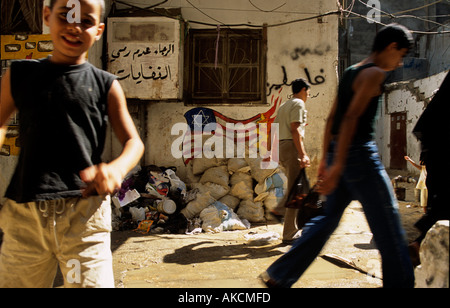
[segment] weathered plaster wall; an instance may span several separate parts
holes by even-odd
[[[205,106],[234,119],[245,119],[270,109],[272,97],[280,96],[284,102],[292,90],[285,84],[290,84],[294,79],[302,77],[312,81],[311,98],[307,101],[308,117],[305,144],[312,161],[311,175],[315,175],[321,151],[322,139],[325,121],[334,98],[337,85],[338,27],[338,15],[329,15],[320,20],[316,19],[268,28],[267,33],[267,105],[250,105],[226,106],[211,105]],[[296,1],[292,0],[274,1],[254,1],[260,8],[269,11],[285,3],[281,8],[273,12],[264,12],[256,9],[248,2],[238,0],[222,1],[217,0],[201,1],[191,1],[198,9],[192,7],[185,1],[169,1],[166,6],[181,9],[183,19],[218,23],[198,10],[225,24],[250,23],[260,25],[266,23],[270,25],[317,15],[336,10],[336,4],[331,1]],[[185,123],[184,113],[197,106],[186,106],[184,101],[174,102],[142,102],[146,107],[145,146],[146,144],[145,163],[163,166],[177,166],[179,176],[184,177],[185,167],[182,159],[174,159],[170,151],[172,143],[180,136],[171,136],[171,127],[177,123]],[[116,146],[112,146],[110,153],[116,156],[119,150]],[[144,4],[144,1],[133,1],[134,5]],[[194,28],[200,28],[205,26],[190,24]],[[274,88],[281,87],[281,92]]]
[[[448,71],[445,71],[438,74],[422,79],[403,82],[393,83],[386,86],[386,90],[384,95],[380,117],[377,124],[377,141],[384,165],[389,168],[390,162],[390,131],[391,127],[390,114],[397,112],[407,112],[407,155],[411,157],[414,161],[419,162],[421,149],[420,144],[412,133],[413,130],[419,118],[429,102],[434,91],[439,88]],[[408,171],[417,174],[419,171],[410,164],[407,164]]]

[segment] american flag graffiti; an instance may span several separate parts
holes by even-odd
[[[204,154],[205,145],[203,137],[213,136],[221,140],[227,147],[226,151],[230,151],[229,145],[233,145],[231,155],[234,153],[234,149],[240,150],[239,146],[245,144],[251,149],[253,145],[261,154],[262,149],[267,149],[267,136],[271,136],[272,132],[272,123],[274,122],[278,109],[282,102],[281,95],[282,89],[280,89],[277,96],[273,95],[271,99],[271,108],[267,111],[256,115],[246,119],[239,120],[228,117],[221,113],[210,108],[202,107],[193,108],[184,114],[188,128],[183,138],[182,149],[184,163],[187,164],[194,158],[205,157],[211,158]],[[228,152],[221,157],[235,157],[237,156],[229,156],[230,152]],[[242,157],[243,152],[238,152],[238,157]]]

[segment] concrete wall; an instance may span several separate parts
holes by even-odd
[[[439,88],[448,71],[445,71],[440,73],[423,79],[400,82],[389,84],[386,87],[379,119],[377,123],[377,141],[382,159],[385,166],[389,168],[390,164],[390,141],[391,121],[390,114],[397,112],[407,112],[407,155],[411,157],[414,161],[419,162],[421,149],[420,144],[412,133],[412,131],[422,113],[431,99],[434,91]],[[407,164],[408,171],[415,174],[420,172],[410,164]]]
[[[219,112],[228,117],[239,120],[249,118],[270,109],[273,95],[285,101],[291,92],[291,88],[283,84],[289,84],[296,78],[307,78],[305,69],[309,72],[311,80],[315,83],[315,77],[321,76],[320,83],[312,86],[311,97],[306,104],[308,111],[308,125],[306,129],[306,148],[312,160],[311,174],[315,174],[320,156],[322,139],[325,121],[336,93],[337,83],[338,29],[338,15],[329,15],[320,21],[316,19],[268,28],[267,33],[267,94],[272,85],[282,85],[282,92],[274,91],[267,97],[267,105],[247,105],[224,106],[212,105],[204,106]],[[185,1],[168,1],[166,8],[181,8],[182,17],[186,20],[192,20],[213,23],[218,23],[200,11],[225,24],[250,23],[260,25],[266,23],[270,25],[317,15],[336,10],[336,4],[332,1],[298,1],[294,0],[272,1],[261,0],[253,2],[262,9],[269,11],[285,3],[285,5],[273,12],[264,12],[253,7],[249,2],[238,0],[223,1],[217,0],[200,1],[192,0],[197,9],[192,7]],[[155,101],[141,101],[139,107],[145,114],[145,123],[139,123],[146,147],[144,163],[162,166],[176,166],[181,179],[185,174],[185,166],[182,159],[174,159],[171,153],[171,145],[179,136],[171,136],[171,127],[177,123],[186,123],[183,114],[196,106],[186,106],[185,100],[175,102]],[[119,148],[114,143],[109,149],[109,158],[118,154]],[[133,5],[147,6],[145,1],[133,1]],[[206,27],[190,23],[191,28],[204,28]]]
[[[450,49],[448,43],[450,39],[450,33],[442,33],[444,34],[432,35],[421,35],[418,40],[419,52],[420,57],[429,59],[429,75],[436,74],[444,70],[450,69]],[[439,32],[448,30],[450,26],[450,22],[447,22],[446,26],[441,26],[435,30]]]

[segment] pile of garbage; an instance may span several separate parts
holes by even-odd
[[[132,229],[144,233],[180,233],[193,234],[203,232],[217,232],[247,229],[254,223],[264,222],[269,211],[274,208],[285,194],[287,181],[285,175],[277,168],[269,169],[261,168],[261,158],[234,158],[226,159],[210,158],[195,158],[187,166],[186,184],[180,180],[176,173],[176,169],[153,166],[146,166],[125,180],[120,191],[113,198],[114,207],[113,230],[128,230]]]
[[[185,206],[188,195],[185,184],[176,174],[176,167],[165,168],[152,165],[141,168],[127,176],[122,183],[121,188],[112,198],[112,227],[114,231],[135,230],[142,233],[184,233],[187,225],[187,219],[179,211]]]

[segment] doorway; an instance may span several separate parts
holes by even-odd
[[[398,112],[391,114],[390,154],[390,169],[406,169],[406,161],[403,157],[408,154],[406,152],[407,148],[406,127],[407,112]]]

